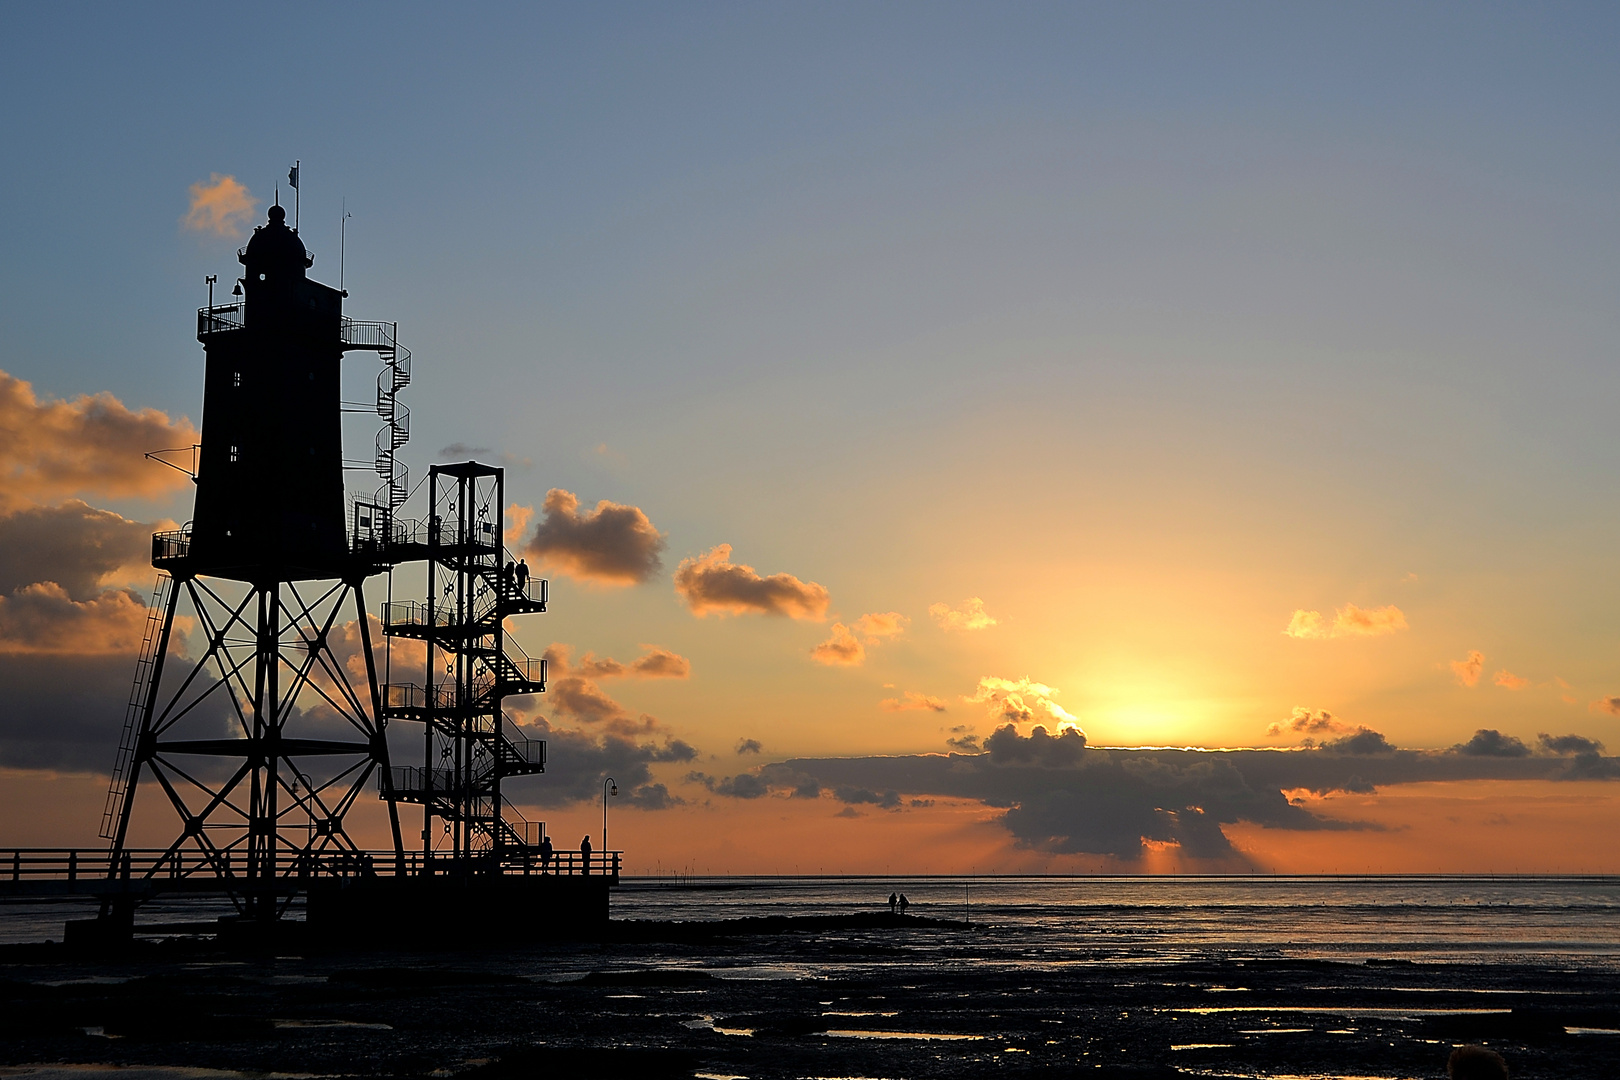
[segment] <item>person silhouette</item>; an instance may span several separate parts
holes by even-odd
[[[552,842],[549,836],[543,836],[539,846],[542,869],[542,874],[548,874],[553,856],[553,847]]]
[[[1447,1075],[1453,1080],[1510,1080],[1507,1064],[1499,1053],[1478,1045],[1464,1045],[1453,1050],[1447,1062]]]
[[[909,901],[903,893],[899,895],[898,902],[899,910],[901,915],[904,915],[909,905]]]
[[[891,909],[891,914],[895,913],[897,909],[898,899],[898,894],[892,891],[888,899],[888,903]]]
[[[580,849],[582,861],[582,874],[588,875],[590,872],[590,859],[592,851],[592,847],[589,835],[586,835],[581,842]]]
[[[530,570],[526,562],[526,558],[518,562],[515,573],[516,575],[516,584],[519,592],[526,594],[528,583],[530,576]]]
[[[504,569],[502,583],[506,590],[510,590],[515,585],[517,577],[516,563],[509,561]]]

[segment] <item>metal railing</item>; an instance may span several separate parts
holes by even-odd
[[[382,619],[385,630],[400,627],[450,627],[453,623],[454,611],[445,607],[431,608],[427,604],[416,601],[389,601],[382,605],[383,614]]]
[[[398,348],[393,322],[364,321],[343,317],[340,324],[340,335],[342,344],[347,347],[357,349],[394,350]]]
[[[238,301],[234,303],[201,308],[198,312],[198,338],[217,333],[241,329],[245,328],[245,302]]]
[[[389,779],[394,794],[423,796],[452,794],[459,789],[453,769],[406,766],[390,766]]]
[[[430,688],[414,683],[390,683],[383,686],[383,701],[385,709],[402,711],[425,710],[430,706],[436,710],[448,710],[457,707],[455,684],[440,684]]]
[[[508,736],[503,739],[503,744],[498,751],[508,764],[515,764],[527,766],[537,766],[543,770],[546,763],[546,741],[542,739],[533,739],[520,736],[515,738]]]
[[[210,854],[196,850],[126,849],[114,863],[106,849],[0,848],[0,894],[92,894],[107,890],[117,892],[139,885],[157,889],[232,890],[241,888],[248,882],[248,858],[244,851],[229,848]],[[314,879],[340,880],[362,877],[435,876],[469,870],[510,874],[550,873],[563,876],[604,875],[616,880],[622,867],[622,851],[592,852],[588,858],[576,850],[554,850],[549,861],[543,861],[539,846],[544,830],[527,828],[543,824],[517,822],[524,844],[507,850],[499,863],[490,855],[456,858],[406,851],[402,860],[393,850],[343,851],[279,851],[275,866],[275,880],[293,884]]]
[[[184,559],[189,556],[192,534],[189,526],[182,529],[156,533],[153,537],[152,560],[155,566],[165,562]]]

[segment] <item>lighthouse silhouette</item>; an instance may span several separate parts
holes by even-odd
[[[112,873],[130,874],[131,826],[143,774],[180,818],[180,832],[154,860],[147,849],[145,874],[205,875],[226,885],[242,916],[272,920],[284,909],[290,880],[363,855],[343,825],[345,814],[373,777],[385,800],[396,852],[403,852],[364,583],[404,559],[421,557],[413,545],[390,545],[393,511],[403,500],[403,469],[394,455],[406,437],[397,392],[409,379],[408,352],[398,346],[393,324],[350,321],[342,315],[344,294],[307,276],[314,260],[277,204],[237,256],[244,269],[234,302],[198,311],[198,339],[206,350],[202,441],[196,452],[194,517],[184,528],[154,536],[153,564],[160,574],[103,818],[102,834],[112,841]],[[344,481],[341,374],[345,353],[373,351],[384,364],[378,379],[378,471],[384,482],[375,499],[354,502],[351,539]],[[181,633],[197,650],[170,649]],[[148,810],[144,833],[161,827]]]

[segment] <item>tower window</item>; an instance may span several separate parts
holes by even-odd
[[[234,464],[238,462],[240,458],[239,445],[233,444],[229,446],[228,458],[229,462]]]
[[[235,370],[232,374],[232,384],[234,388],[240,388],[242,384],[242,379],[240,370]]]

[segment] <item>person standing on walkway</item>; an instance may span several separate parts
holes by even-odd
[[[592,847],[589,835],[586,835],[581,842],[580,849],[583,867],[582,874],[590,874],[590,860],[592,851]]]

